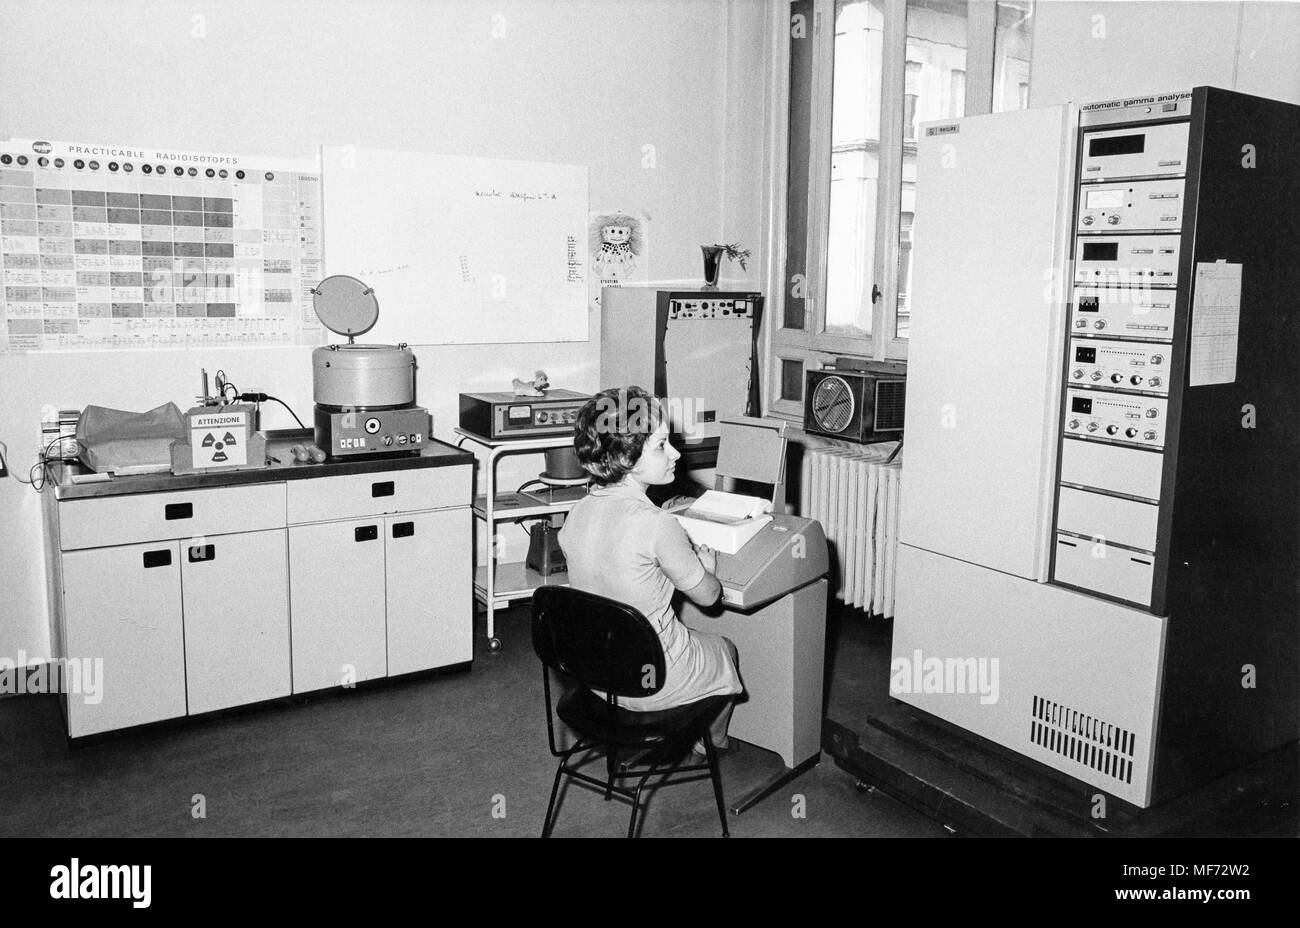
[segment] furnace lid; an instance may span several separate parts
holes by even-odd
[[[379,310],[374,290],[357,278],[346,275],[332,275],[322,280],[312,291],[314,311],[324,326],[335,333],[351,339],[368,331],[376,324]]]

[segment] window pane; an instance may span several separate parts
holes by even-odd
[[[780,398],[784,400],[801,401],[803,397],[804,375],[804,369],[802,360],[781,359],[781,381]]]
[[[906,339],[910,328],[911,246],[915,222],[916,147],[917,127],[923,122],[963,116],[965,103],[967,29],[967,0],[908,0],[904,104],[903,178],[900,207],[897,312],[894,335]]]
[[[809,143],[814,68],[813,0],[797,0],[790,4],[790,42],[788,172],[787,197],[787,252],[784,282],[786,290],[783,302],[782,328],[803,329],[805,324],[807,277],[807,215],[809,184]],[[796,279],[804,281],[802,286],[795,286]]]
[[[1000,0],[997,4],[997,18],[995,44],[993,112],[1028,108],[1029,73],[1032,47],[1032,27],[1033,0]]]
[[[832,149],[827,264],[825,331],[834,335],[870,336],[872,319],[871,289],[874,279],[877,190],[879,174],[882,47],[884,23],[883,0],[840,1],[836,3],[832,108]]]

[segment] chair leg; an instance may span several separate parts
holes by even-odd
[[[658,766],[652,766],[640,779],[633,796],[632,809],[627,836],[629,839],[634,838],[636,833],[637,817],[640,806],[640,798],[643,788],[650,777],[658,770]]]
[[[617,748],[612,744],[606,746],[606,757],[607,783],[604,797],[605,801],[610,801],[612,797],[612,792],[616,777]]]
[[[729,830],[722,791],[717,758],[714,746],[707,732],[703,739],[716,803],[722,827],[723,838],[729,837]]]
[[[560,759],[554,780],[543,828],[542,837],[547,838],[551,836],[553,825],[553,817],[559,788],[568,754]]]

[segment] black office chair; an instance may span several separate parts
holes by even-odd
[[[710,775],[724,838],[729,836],[716,755],[708,730],[731,696],[716,696],[662,711],[638,712],[618,707],[618,698],[650,696],[663,688],[665,658],[656,631],[642,614],[623,603],[569,587],[548,586],[537,589],[533,594],[532,635],[534,649],[541,661],[546,701],[548,737],[552,755],[560,758],[541,836],[550,837],[561,778],[567,776],[603,790],[607,801],[615,794],[633,802],[627,837],[635,837],[642,790],[650,777],[656,773],[691,774],[659,785],[673,785]],[[550,670],[566,676],[578,684],[552,705]],[[572,747],[557,748],[553,714],[579,735]],[[606,777],[603,781],[580,770],[601,750],[606,758]],[[693,744],[703,739],[707,762],[686,764]],[[640,777],[635,787],[618,785],[618,779]],[[607,698],[598,697],[591,688],[608,693]]]

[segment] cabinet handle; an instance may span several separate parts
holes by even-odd
[[[359,542],[372,541],[378,539],[378,532],[377,525],[371,525],[354,528],[354,541]]]
[[[413,521],[394,523],[392,527],[392,534],[394,538],[398,538],[413,537],[415,525]]]
[[[392,497],[395,493],[395,486],[393,481],[377,482],[372,484],[372,497]]]
[[[172,561],[170,548],[156,551],[148,551],[143,553],[143,565],[146,569],[150,568],[170,566]]]
[[[176,503],[165,505],[165,520],[176,520],[193,518],[193,507],[192,503]]]
[[[204,545],[193,545],[188,548],[188,559],[190,563],[210,561],[215,559],[215,545],[211,544]]]

